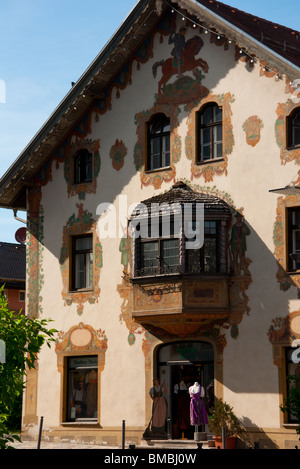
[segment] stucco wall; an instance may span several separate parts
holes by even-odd
[[[247,291],[249,312],[242,317],[237,338],[232,338],[229,330],[222,330],[228,342],[224,350],[224,399],[232,404],[238,416],[252,427],[280,427],[278,371],[272,360],[272,348],[267,335],[272,319],[298,309],[299,303],[294,286],[284,293],[276,279],[277,265],[274,257],[273,228],[276,217],[277,196],[268,190],[287,185],[297,174],[297,168],[293,162],[282,166],[275,131],[277,103],[284,103],[292,96],[286,93],[285,77],[277,81],[263,75],[258,63],[250,71],[242,60],[236,61],[234,45],[230,45],[228,50],[210,43],[209,35],[201,34],[204,45],[199,54],[209,65],[209,72],[204,74],[203,84],[215,96],[230,94],[231,123],[234,141],[226,170],[221,175],[215,174],[211,181],[205,181],[203,176],[191,178],[191,161],[186,158],[185,140],[188,130],[188,113],[183,102],[179,107],[177,132],[181,139],[181,155],[176,167],[176,179],[184,178],[200,191],[203,186],[210,188],[211,193],[226,193],[234,203],[234,208],[241,209],[251,233],[247,238],[247,256],[251,261],[249,268],[253,280]],[[59,260],[63,239],[63,228],[72,214],[77,214],[79,203],[97,220],[96,211],[99,203],[110,202],[119,210],[119,193],[128,197],[128,206],[169,189],[173,182],[162,182],[161,187],[144,186],[134,164],[134,150],[137,140],[135,115],[153,108],[160,70],[155,80],[152,73],[152,65],[163,58],[170,57],[172,47],[165,36],[162,44],[158,33],[154,39],[153,56],[138,69],[134,62],[132,72],[132,81],[117,97],[114,89],[110,110],[103,114],[91,113],[91,131],[86,137],[94,141],[99,139],[101,166],[97,181],[96,194],[86,194],[84,200],[79,200],[78,195],[68,197],[63,163],[52,163],[51,179],[43,186],[41,203],[44,211],[44,232],[42,264],[44,279],[40,294],[43,317],[50,317],[54,320],[53,327],[65,332],[80,322],[105,331],[108,346],[105,356],[105,365],[101,375],[101,426],[120,426],[123,418],[131,426],[144,426],[146,421],[145,380],[145,356],[142,349],[144,333],[139,327],[135,332],[135,343],[130,345],[128,341],[129,331],[125,321],[120,319],[123,301],[116,287],[123,282],[119,239],[102,239],[103,266],[100,273],[100,296],[95,304],[84,303],[82,313],[78,313],[76,304],[65,305],[62,296],[63,284]],[[39,361],[37,414],[44,416],[46,425],[56,428],[59,424],[60,378],[55,350],[43,349]],[[254,147],[247,143],[243,124],[251,116],[258,116],[263,124],[260,141]],[[113,168],[110,150],[116,139],[123,141],[127,149],[123,167],[118,171]],[[189,27],[187,38],[197,33]],[[176,75],[169,81],[175,83]]]

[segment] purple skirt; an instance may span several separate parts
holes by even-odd
[[[190,417],[191,425],[204,425],[208,423],[208,416],[201,395],[201,390],[200,392],[195,394],[191,394],[190,409]]]

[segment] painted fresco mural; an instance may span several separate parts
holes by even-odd
[[[187,159],[191,161],[191,179],[202,177],[204,178],[205,183],[213,181],[214,177],[217,175],[227,175],[228,161],[228,156],[232,153],[235,141],[234,142],[233,127],[231,121],[232,112],[231,105],[234,101],[234,97],[229,93],[221,95],[215,95],[208,93],[202,100],[198,99],[195,103],[194,101],[186,105],[185,109],[188,114],[187,124],[188,128],[185,140],[185,151]],[[223,113],[222,129],[223,135],[223,155],[221,159],[214,162],[204,163],[198,164],[196,161],[196,114],[203,105],[210,102],[214,102],[222,107]]]
[[[181,27],[177,33],[174,29],[170,35],[168,41],[169,44],[175,44],[171,52],[172,57],[155,63],[153,66],[153,75],[156,79],[157,72],[157,68],[161,66],[162,76],[158,83],[158,95],[166,94],[171,95],[170,91],[166,90],[166,85],[173,75],[177,75],[178,79],[172,89],[177,91],[181,97],[181,98],[184,103],[184,91],[188,91],[191,87],[191,80],[187,78],[184,78],[184,73],[192,70],[196,80],[199,79],[199,85],[201,88],[201,72],[199,73],[198,66],[205,72],[208,72],[209,67],[206,61],[200,58],[196,58],[204,44],[200,36],[196,36],[186,41],[185,36],[187,31],[187,27]],[[200,87],[200,94],[204,93]]]
[[[115,144],[111,147],[110,153],[110,157],[112,160],[112,165],[115,170],[118,171],[124,166],[124,161],[128,151],[123,141],[121,140],[116,139],[116,140]]]
[[[238,130],[233,127],[232,106],[236,99],[227,82],[217,93],[205,86],[211,65],[202,58],[204,42],[198,34],[186,40],[192,30],[189,26],[179,27],[175,15],[170,14],[163,18],[156,31],[148,37],[106,89],[103,98],[97,99],[59,147],[54,150],[49,160],[36,176],[35,181],[41,187],[51,181],[53,164],[62,167],[69,204],[77,200],[76,210],[70,209],[69,218],[64,219],[60,249],[60,268],[63,287],[60,300],[67,308],[76,305],[77,316],[86,313],[98,314],[98,310],[88,307],[99,302],[102,297],[99,284],[105,253],[96,231],[97,222],[91,212],[95,199],[86,194],[102,195],[100,178],[104,167],[110,170],[111,181],[121,173],[129,162],[138,175],[128,190],[135,190],[138,198],[146,188],[153,191],[168,190],[169,184],[176,182],[181,169],[184,168],[186,178],[180,178],[194,190],[223,200],[231,207],[232,217],[227,226],[226,250],[228,258],[228,286],[225,295],[220,282],[193,283],[187,288],[186,299],[201,308],[205,304],[222,308],[225,296],[230,306],[229,316],[211,325],[203,314],[203,324],[196,330],[194,325],[180,334],[178,325],[164,330],[160,323],[149,332],[132,317],[136,307],[148,311],[158,311],[162,308],[173,310],[180,307],[181,293],[175,284],[164,290],[158,283],[155,288],[143,288],[131,282],[134,262],[132,240],[126,232],[119,243],[120,271],[112,273],[118,279],[116,286],[120,307],[117,311],[119,323],[125,329],[130,350],[139,343],[145,360],[146,385],[153,370],[153,352],[160,340],[173,341],[187,332],[184,338],[205,339],[215,347],[218,385],[223,387],[223,352],[228,338],[237,339],[240,333],[239,327],[245,315],[251,314],[248,290],[252,283],[251,260],[248,256],[248,241],[254,233],[247,220],[247,208],[240,207],[233,199],[239,200],[223,188],[230,187],[229,161],[235,147],[236,132],[242,132],[244,148],[249,145],[253,148],[266,137],[262,116],[246,114],[240,122]],[[154,92],[145,109],[141,100],[141,108],[131,116],[136,131],[131,147],[129,138],[123,141],[116,130],[112,136],[107,154],[102,153],[103,140],[90,138],[95,124],[109,111],[122,96],[122,91],[132,84],[133,72],[138,71],[153,57],[155,35],[159,35],[160,44],[164,43],[166,59],[153,62],[151,78]],[[44,216],[40,193],[30,188],[29,195],[28,272],[28,314],[36,316],[42,313],[43,260]],[[215,161],[196,163],[196,113],[209,101],[217,104],[223,109],[223,157]],[[107,338],[105,331],[83,323],[77,324],[74,317],[67,332],[60,332],[56,347],[58,371],[63,374],[64,356],[74,353],[96,353],[101,357],[100,372],[104,369]],[[153,115],[160,112],[169,117],[171,125],[171,167],[147,172],[145,163],[146,125]],[[95,257],[93,265],[93,288],[89,291],[70,292],[70,237],[92,232]],[[279,198],[273,234],[275,253],[278,264],[277,279],[283,292],[296,285],[300,299],[300,284],[297,276],[287,275],[284,268],[284,210],[290,204],[300,204],[300,198]],[[285,119],[296,106],[290,101],[277,105],[275,134],[282,164],[299,160],[299,150],[286,150]],[[72,185],[72,159],[83,147],[93,154],[93,182],[84,184]],[[297,312],[285,317],[274,318],[267,335],[276,356],[278,344],[290,343],[293,331],[289,328],[290,320],[299,316]],[[30,377],[26,402],[29,423],[37,423],[37,374]],[[254,66],[251,57],[236,46],[232,59],[243,62],[249,69]],[[229,40],[211,33],[210,43],[227,51],[230,45]],[[269,71],[261,61],[258,71],[261,77],[276,79],[276,70]],[[221,189],[208,183],[216,183],[219,177]]]
[[[42,312],[42,302],[41,291],[44,283],[43,260],[43,255],[44,247],[43,243],[44,239],[44,211],[41,203],[42,195],[40,188],[37,186],[32,186],[28,192],[28,210],[26,250],[27,288],[27,301],[26,310],[29,317],[39,317]]]
[[[84,200],[86,195],[90,193],[96,193],[97,189],[97,178],[99,174],[101,166],[101,160],[99,151],[100,149],[100,143],[99,139],[95,141],[88,139],[80,139],[76,138],[76,140],[71,142],[70,147],[67,152],[67,156],[64,162],[64,173],[65,179],[67,183],[67,187],[68,197],[72,196],[77,195],[80,200]],[[93,155],[92,166],[92,181],[83,183],[73,184],[73,159],[76,154],[82,149],[86,150]]]
[[[73,214],[69,219],[63,229],[63,242],[60,254],[60,265],[63,283],[62,298],[64,299],[65,305],[69,306],[76,302],[77,306],[77,310],[78,314],[82,314],[85,302],[92,304],[97,302],[100,295],[99,278],[100,280],[100,272],[103,265],[103,255],[102,246],[96,232],[96,221],[92,218],[92,214],[83,208],[83,203],[77,204],[78,214]],[[93,272],[92,277],[93,287],[91,290],[81,291],[70,291],[69,278],[70,280],[70,245],[69,240],[70,236],[77,235],[91,233],[93,234],[93,250],[94,254],[93,265]]]
[[[286,197],[280,197],[277,199],[276,218],[273,229],[273,240],[275,248],[274,254],[278,265],[276,276],[281,290],[286,291],[292,286],[297,287],[298,296],[300,299],[300,280],[298,274],[289,273],[287,272],[286,259],[286,211],[287,207],[300,206],[300,196],[293,195]]]
[[[141,187],[152,185],[155,189],[159,189],[163,182],[175,182],[176,172],[176,165],[181,157],[181,138],[178,133],[179,122],[178,117],[180,113],[180,108],[175,105],[175,106],[160,104],[147,111],[138,113],[135,117],[136,126],[136,131],[138,139],[135,146],[134,153],[134,163],[136,170],[140,172]],[[151,118],[151,116],[159,112],[161,112],[170,118],[170,131],[171,139],[170,146],[171,158],[170,167],[162,170],[154,171],[146,171],[145,152],[146,139],[145,130],[145,125]]]
[[[283,165],[292,161],[299,163],[300,157],[300,148],[288,149],[287,146],[287,129],[286,120],[287,118],[295,108],[299,107],[298,103],[295,104],[292,99],[288,99],[286,103],[279,103],[276,111],[277,115],[277,119],[275,124],[275,128],[276,142],[280,149],[280,158]],[[292,89],[289,90],[292,92]]]
[[[243,129],[246,135],[246,139],[247,143],[253,147],[260,141],[261,135],[261,130],[263,127],[263,123],[261,119],[257,116],[255,115],[256,116],[251,116],[245,121],[243,125]]]
[[[231,337],[237,339],[239,332],[238,326],[242,320],[244,314],[250,314],[249,299],[246,292],[252,282],[250,267],[251,260],[247,256],[247,238],[251,233],[249,227],[245,221],[242,209],[237,210],[230,194],[213,187],[195,185],[185,178],[184,182],[194,190],[209,195],[214,195],[228,203],[232,210],[234,220],[229,227],[227,249],[230,276],[229,277],[228,290],[230,305],[230,314],[226,320],[221,319],[218,328],[230,329]],[[131,346],[135,343],[135,334],[145,334],[145,330],[133,319],[133,310],[156,311],[169,309],[171,311],[180,310],[182,302],[182,285],[173,285],[172,281],[167,288],[157,283],[155,287],[147,291],[147,287],[132,284],[130,280],[132,274],[133,250],[132,239],[124,234],[119,247],[121,254],[121,262],[123,270],[122,283],[117,286],[117,290],[122,300],[120,320],[124,322],[129,331],[128,341]],[[171,339],[182,334],[192,337],[195,333],[195,326],[191,323],[189,333],[184,331],[183,324],[176,328],[176,334],[170,334],[170,325],[166,326],[164,330],[157,328],[158,335],[166,339]],[[221,285],[213,285],[213,298],[208,298],[208,302],[219,307],[227,294],[220,290]],[[196,335],[212,330],[212,325],[206,323],[203,313],[204,324],[196,329]],[[187,299],[191,292],[194,304],[198,302],[192,290],[192,283],[185,294]],[[208,288],[204,283],[195,287],[203,291]],[[198,307],[202,307],[205,302],[202,296]],[[154,336],[156,329],[152,327]],[[147,335],[150,341],[151,335]]]

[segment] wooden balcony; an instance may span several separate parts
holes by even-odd
[[[133,318],[146,329],[154,335],[159,337],[174,336],[183,338],[204,332],[215,325],[224,323],[230,316],[229,299],[229,289],[228,276],[219,274],[211,275],[173,275],[160,277],[142,277],[132,280],[133,286]]]

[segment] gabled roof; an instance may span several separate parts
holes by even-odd
[[[245,12],[215,0],[197,0],[197,2],[231,23],[243,31],[275,52],[296,65],[300,67],[300,32],[298,31]]]
[[[15,282],[24,282],[25,287],[26,269],[26,246],[22,244],[0,242],[0,284],[5,283],[6,285],[11,284]]]
[[[43,166],[70,131],[92,107],[95,100],[103,98],[114,77],[127,65],[133,57],[139,60],[138,51],[143,43],[161,22],[165,14],[173,8],[184,13],[185,17],[193,19],[199,24],[208,29],[217,31],[234,41],[238,46],[259,58],[266,61],[270,67],[274,68],[292,80],[300,77],[299,58],[296,46],[299,37],[298,33],[282,26],[278,27],[273,23],[258,18],[213,0],[140,0],[119,28],[88,68],[78,80],[38,132],[0,180],[0,207],[26,210],[26,187],[31,183],[34,176]],[[279,29],[280,34],[273,33]]]

